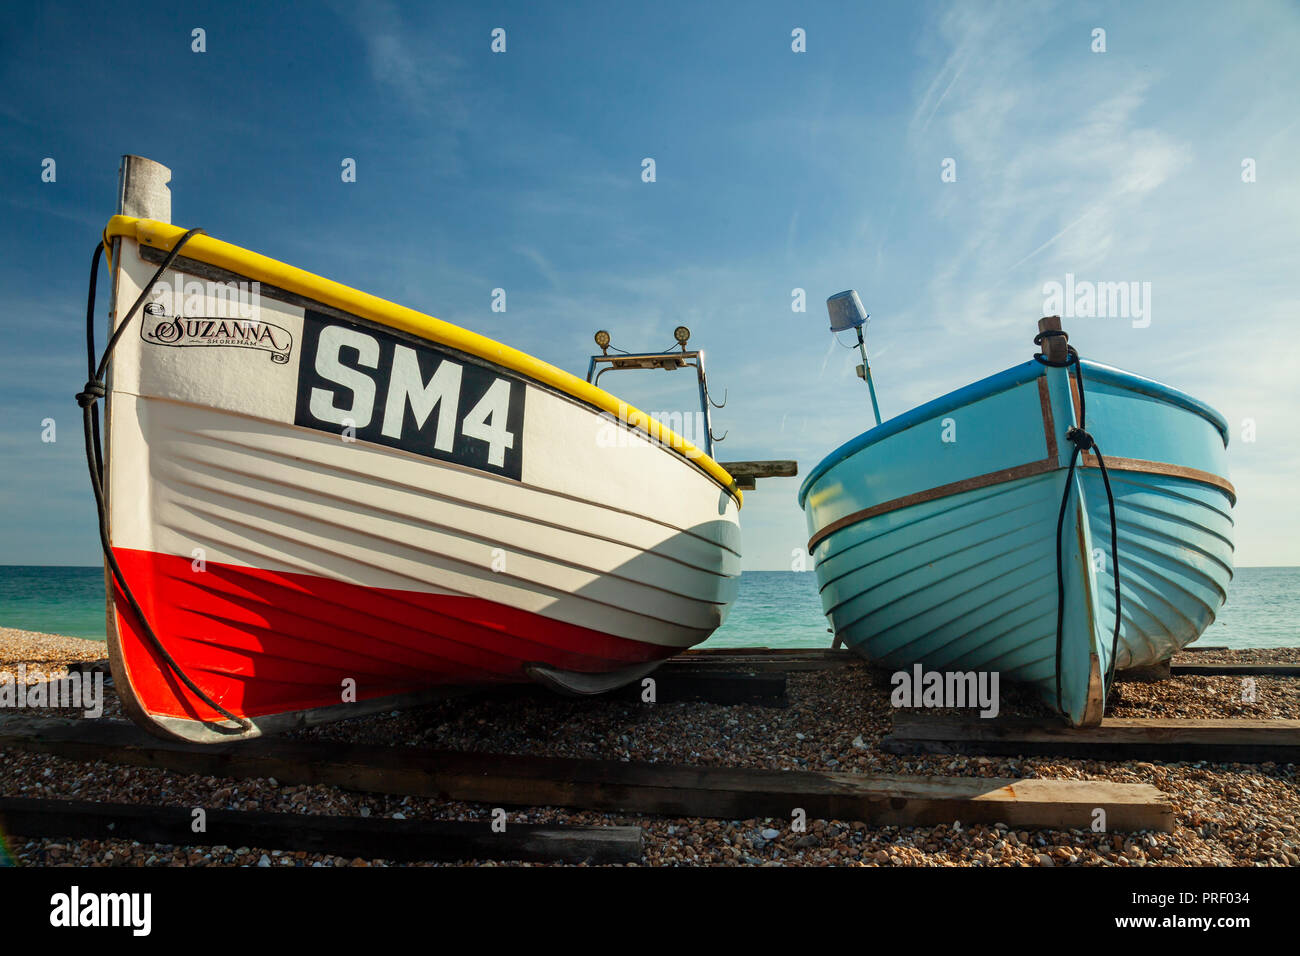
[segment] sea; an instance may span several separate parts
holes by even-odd
[[[831,636],[821,605],[814,573],[752,571],[742,574],[737,598],[724,625],[702,646],[713,648],[757,646],[803,648],[830,647]],[[105,641],[104,576],[102,567],[45,567],[0,565],[0,626]],[[1228,602],[1198,644],[1237,648],[1300,647],[1300,567],[1250,567],[1237,569],[1229,590]]]

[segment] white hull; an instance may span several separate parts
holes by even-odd
[[[471,355],[263,287],[255,327],[272,330],[263,347],[242,347],[175,319],[219,312],[223,305],[210,295],[160,299],[152,314],[139,314],[114,351],[107,413],[107,490],[112,545],[138,595],[170,653],[215,677],[219,703],[255,717],[267,706],[307,711],[330,708],[341,675],[351,668],[392,696],[443,683],[528,679],[528,669],[596,674],[627,671],[700,642],[721,624],[735,595],[740,566],[737,497],[695,461],[567,393]],[[134,703],[163,727],[203,718],[204,707],[174,685],[171,709],[152,699],[176,682],[141,673],[157,663],[127,621],[129,634],[113,639],[127,682],[149,688]],[[123,237],[114,296],[119,313],[134,301],[157,267]],[[431,409],[421,389],[434,387],[446,366],[464,377],[460,392],[445,389]],[[371,624],[360,634],[355,623],[326,636],[337,616],[360,610]],[[284,689],[260,695],[250,689],[265,675]],[[499,396],[490,416],[480,412]]]

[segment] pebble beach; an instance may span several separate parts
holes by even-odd
[[[1268,763],[1101,761],[1056,758],[889,754],[879,749],[893,716],[886,676],[859,663],[789,675],[786,707],[562,698],[537,690],[456,698],[412,710],[350,720],[296,732],[299,737],[456,750],[694,765],[944,776],[1079,779],[1152,784],[1171,797],[1175,815],[1174,832],[1098,833],[1082,830],[1019,830],[954,822],[934,827],[877,827],[854,821],[809,820],[806,832],[793,832],[788,819],[711,820],[683,819],[538,808],[509,813],[510,822],[642,826],[646,838],[642,865],[865,866],[1300,866],[1300,776],[1296,765]],[[359,793],[328,786],[287,786],[273,779],[240,780],[190,775],[11,750],[0,753],[0,795],[298,813],[487,822],[492,807]],[[12,839],[7,851],[19,865],[387,866],[383,859],[351,859],[255,847],[170,846],[119,840]],[[1119,717],[1242,717],[1280,719],[1300,716],[1300,677],[1255,676],[1255,702],[1243,702],[1241,677],[1199,675],[1120,685],[1108,715]],[[21,662],[55,676],[68,666],[103,658],[104,644],[0,627],[0,672],[13,672]],[[1179,662],[1300,663],[1300,648],[1190,652],[1174,659]],[[1002,687],[1003,716],[1046,716],[1047,710],[1014,685]],[[105,690],[104,719],[125,719],[111,688]],[[78,712],[50,710],[41,715],[79,718]]]

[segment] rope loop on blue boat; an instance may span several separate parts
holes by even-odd
[[[1085,452],[1096,447],[1095,439],[1085,430],[1077,426],[1073,426],[1067,430],[1065,437],[1081,451]]]
[[[105,494],[103,484],[104,470],[99,421],[94,404],[107,394],[104,378],[112,352],[155,284],[170,266],[186,243],[203,229],[196,228],[188,231],[177,241],[110,337],[99,363],[95,362],[94,313],[99,264],[105,246],[103,240],[94,249],[87,304],[87,355],[88,381],[75,400],[82,409],[87,461],[97,508],[100,540],[103,553],[117,586],[140,625],[145,637],[172,673],[202,702],[246,731],[253,729],[251,721],[234,714],[216,702],[189,677],[163,645],[128,585],[123,572],[110,545]],[[212,721],[203,722],[222,732],[234,731]]]
[[[1065,589],[1062,550],[1065,517],[1068,509],[1077,462],[1081,453],[1091,451],[1097,460],[1106,494],[1110,521],[1111,567],[1114,583],[1115,614],[1110,659],[1105,680],[1106,694],[1112,688],[1115,671],[1122,617],[1117,525],[1114,498],[1104,457],[1095,439],[1086,429],[1086,396],[1080,358],[1076,350],[1068,344],[1068,334],[1060,330],[1043,330],[1034,337],[1034,344],[1041,346],[1044,340],[1051,338],[1065,338],[1067,356],[1064,361],[1053,361],[1040,353],[1034,355],[1035,360],[1048,367],[1073,369],[1079,400],[1079,423],[1066,430],[1065,437],[1072,448],[1057,524],[1056,539],[1057,586],[1058,595],[1056,645],[1056,694],[1058,711],[1065,715],[1062,687],[1062,667],[1065,601]]]
[[[1057,329],[1045,329],[1036,334],[1033,341],[1035,345],[1041,346],[1044,340],[1050,338],[1064,338],[1068,344],[1069,334],[1063,330]],[[1054,363],[1046,361],[1046,356],[1039,356],[1046,364],[1061,365],[1070,363]]]

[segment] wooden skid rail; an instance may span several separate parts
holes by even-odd
[[[793,673],[834,670],[842,670],[857,664],[866,665],[866,661],[842,661],[826,659],[803,659],[791,658],[769,659],[737,659],[729,658],[689,660],[674,658],[664,663],[656,673],[671,676],[691,674],[706,675],[717,673],[738,673],[782,675]]]
[[[1170,665],[1167,660],[1153,665],[1116,671],[1114,678],[1117,683],[1151,683],[1169,679],[1171,675]]]
[[[0,751],[17,748],[81,760],[103,760],[192,774],[234,777],[272,777],[296,785],[326,784],[364,791],[511,806],[552,806],[615,812],[730,819],[788,818],[798,808],[814,819],[859,820],[880,825],[933,825],[943,823],[1001,823],[1028,828],[1074,829],[1090,827],[1095,809],[1104,808],[1111,830],[1168,830],[1172,825],[1172,806],[1164,795],[1150,785],[1087,781],[924,777],[716,768],[427,750],[313,740],[267,739],[216,747],[157,740],[122,722],[0,718]]]
[[[207,810],[204,832],[194,832],[192,808],[0,797],[0,830],[13,836],[83,839],[124,839],[168,845],[245,846],[398,861],[453,861],[467,859],[610,863],[638,862],[643,856],[642,830],[637,827],[599,827],[508,824],[503,832],[493,832],[488,822],[422,821],[243,811]]]
[[[1264,676],[1300,676],[1300,664],[1292,663],[1208,663],[1171,664],[1170,669],[1173,676],[1189,675]]]
[[[680,669],[661,666],[646,677],[625,686],[598,694],[572,696],[558,692],[540,684],[508,684],[479,689],[472,692],[478,699],[509,700],[530,697],[551,701],[562,698],[592,701],[642,701],[644,680],[653,679],[655,683],[655,703],[700,702],[731,706],[748,704],[783,707],[788,704],[785,673],[751,673],[734,665]]]
[[[714,670],[730,670],[757,673],[786,673],[840,669],[844,667],[868,664],[864,659],[848,651],[821,649],[720,648],[691,650],[667,660],[659,671],[665,674],[690,673],[708,673]]]
[[[900,713],[894,717],[893,731],[882,743],[882,748],[893,753],[965,753],[1007,755],[1048,755],[1108,760],[1134,760],[1299,763],[1300,759],[1300,720],[1108,718],[1097,728],[1078,728],[1026,718],[983,719],[930,717]]]
[[[757,704],[762,705],[785,704],[787,691],[786,680],[784,673],[745,673],[744,669],[729,665],[699,669],[660,668],[648,676],[655,681],[656,703],[697,701],[725,705]],[[603,696],[624,700],[640,700],[643,690],[639,681]]]
[[[849,651],[820,648],[790,648],[740,647],[738,648],[699,648],[688,650],[670,660],[677,661],[718,658],[748,659],[752,658],[773,659],[826,659],[858,661],[863,659]]]
[[[719,655],[704,658],[702,662],[690,662],[701,666],[676,666],[681,657],[668,661],[675,666],[660,669],[649,675],[656,680],[656,702],[676,702],[693,701],[726,705],[749,704],[767,705],[785,702],[786,690],[785,671],[820,669],[822,665],[815,660],[801,661],[802,665],[769,667],[761,663],[754,665]],[[540,686],[529,682],[485,688],[475,692],[481,695],[509,696],[536,692]],[[591,699],[640,699],[641,682],[637,681],[626,687],[595,696]],[[106,659],[99,661],[73,662],[68,668],[90,673],[98,671],[106,674],[106,683],[112,683]]]

